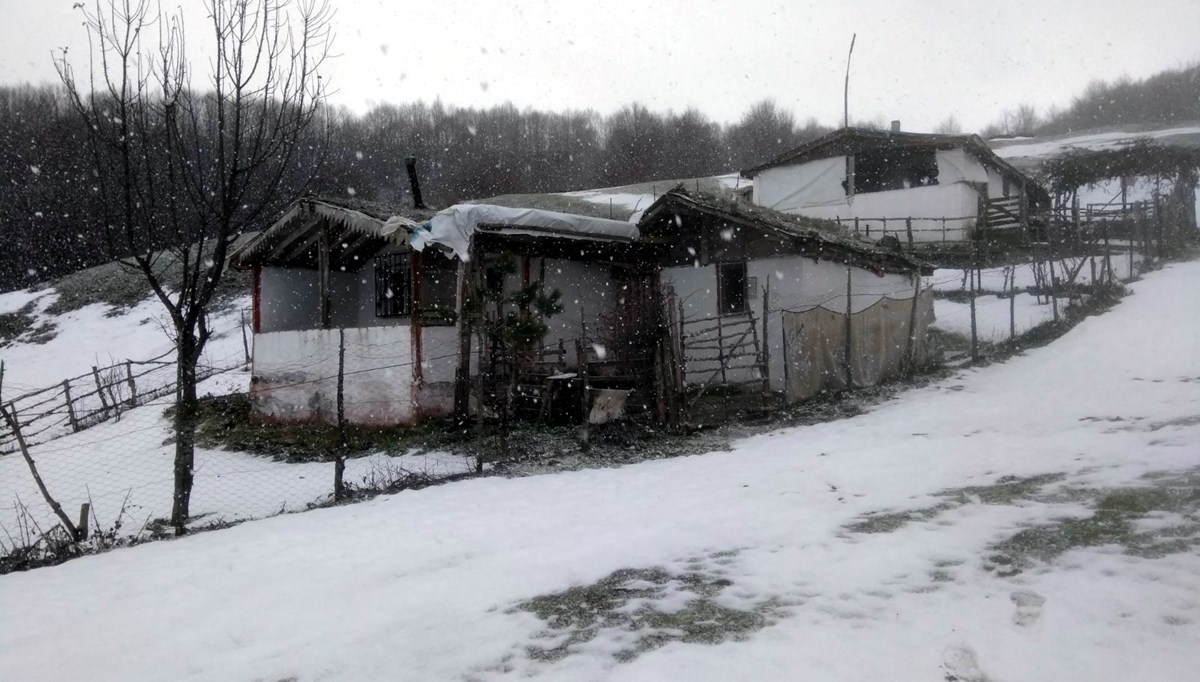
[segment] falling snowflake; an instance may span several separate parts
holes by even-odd
[[[346,191],[348,195],[352,197],[356,195],[356,190],[352,187],[347,187]]]
[[[592,344],[592,349],[597,358],[602,361],[606,359],[607,353],[606,347],[597,343]]]
[[[35,175],[40,175],[41,171],[40,167],[39,167],[35,165],[30,165],[29,168],[31,172]]]

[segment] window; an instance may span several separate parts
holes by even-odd
[[[392,317],[410,314],[411,289],[410,276],[410,255],[405,253],[378,256],[375,262],[375,313],[377,317]]]
[[[872,149],[856,153],[854,159],[854,189],[856,193],[864,193],[911,188],[938,184],[938,173],[935,150]]]
[[[717,264],[718,294],[718,312],[723,315],[743,313],[747,311],[748,288],[747,266],[745,262],[729,262]]]
[[[433,249],[426,249],[421,256],[419,301],[418,302],[422,324],[447,324],[454,322],[457,296],[457,261],[440,253]]]

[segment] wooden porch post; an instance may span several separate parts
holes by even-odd
[[[456,369],[454,404],[455,424],[460,427],[465,427],[469,420],[470,368],[472,325],[465,313],[465,305],[472,295],[471,289],[475,282],[479,256],[478,249],[472,244],[467,262],[460,262],[457,272],[457,286],[456,317],[458,326],[459,342],[458,365]],[[480,411],[482,414],[482,393],[480,399]]]
[[[328,225],[322,225],[318,246],[319,296],[319,311],[321,328],[327,330],[331,328],[330,286],[330,247]]]

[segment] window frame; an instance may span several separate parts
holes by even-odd
[[[404,252],[377,256],[374,265],[375,299],[375,315],[378,319],[411,316],[412,306],[412,270],[411,253]],[[394,294],[389,298],[386,294],[389,288]]]

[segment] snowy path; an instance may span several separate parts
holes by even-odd
[[[1191,679],[1200,663],[1200,559],[1194,549],[1141,559],[1113,546],[1066,549],[1049,564],[1006,577],[985,569],[991,547],[1029,524],[1091,513],[1075,488],[1143,485],[1146,473],[1191,471],[1200,467],[1200,306],[1200,263],[1187,263],[1147,276],[1113,312],[1084,322],[1048,347],[908,393],[855,419],[769,433],[736,443],[733,451],[605,469],[514,479],[481,479],[387,497],[356,505],[252,522],[231,529],[84,558],[61,566],[0,577],[0,679],[389,680],[517,679],[527,674],[561,680],[1065,680]],[[571,630],[553,633],[529,610],[511,610],[524,600],[594,583],[617,570],[663,568],[659,578],[626,580],[616,590],[649,597],[611,603],[610,619],[576,638],[561,660],[533,653],[569,639]],[[745,613],[741,635],[716,644],[680,642],[669,615],[690,613],[685,579],[706,579],[715,623]],[[997,501],[980,489],[949,505],[937,492],[1045,473],[1065,476],[1044,486],[1058,501],[1032,495]],[[849,530],[868,513],[937,508],[876,534]],[[653,632],[620,626],[652,606],[664,614]],[[1183,512],[1143,519],[1160,527],[1186,522]]]

